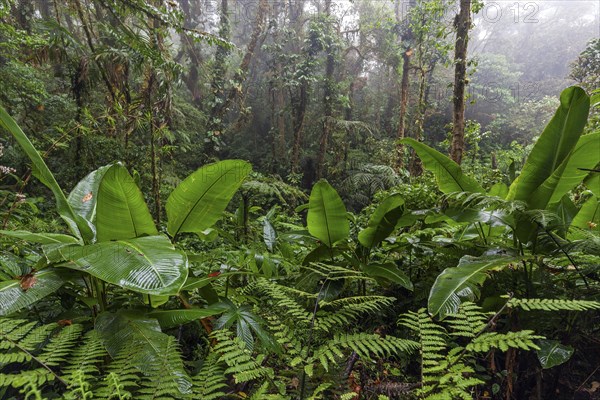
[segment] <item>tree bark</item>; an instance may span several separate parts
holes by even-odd
[[[467,56],[468,34],[471,23],[471,0],[460,0],[460,11],[455,20],[456,33],[455,56],[455,76],[453,100],[453,121],[452,142],[450,154],[451,158],[457,163],[461,163],[464,150],[465,110],[465,97]]]
[[[396,167],[398,170],[404,167],[404,152],[403,145],[399,142],[405,137],[406,123],[406,116],[408,107],[409,93],[409,83],[410,62],[413,52],[412,46],[411,42],[413,38],[413,34],[410,25],[410,10],[415,4],[415,0],[410,0],[408,4],[404,21],[401,21],[401,13],[399,7],[402,2],[396,3],[396,18],[398,26],[405,24],[405,29],[401,35],[401,41],[407,43],[405,50],[402,55],[403,60],[400,93],[400,107],[398,119],[397,141],[396,152]]]
[[[324,114],[322,132],[320,140],[319,151],[317,159],[317,165],[316,176],[318,180],[324,176],[325,166],[325,161],[328,145],[329,138],[331,134],[331,119],[333,118],[333,114],[334,78],[335,62],[334,47],[329,35],[328,34],[327,46],[326,50],[327,54],[325,83],[323,100]],[[331,16],[331,0],[326,0],[325,5],[325,13],[329,19]],[[330,25],[329,30],[333,29]]]
[[[404,153],[403,146],[400,142],[405,136],[406,115],[408,106],[409,92],[409,82],[410,60],[413,50],[409,48],[402,54],[403,61],[400,94],[400,106],[397,136],[398,144],[397,142],[396,157],[397,155],[396,164],[396,168],[400,169],[404,167]]]
[[[309,87],[307,79],[303,79],[298,89],[290,91],[290,97],[292,108],[293,124],[293,144],[291,158],[291,173],[299,173],[300,150],[302,146],[304,121],[308,102],[308,93]],[[298,44],[302,43],[303,37],[303,24],[301,19],[304,5],[303,0],[297,0],[293,6],[290,3],[290,20],[294,24],[294,28],[298,40]],[[292,49],[294,54],[300,54],[300,44],[296,49]],[[306,57],[311,57],[311,54],[307,54]]]

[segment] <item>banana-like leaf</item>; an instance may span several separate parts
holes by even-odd
[[[431,315],[438,315],[442,320],[446,315],[455,314],[458,310],[461,303],[461,297],[466,297],[472,299],[479,295],[479,291],[478,286],[482,285],[486,278],[489,271],[500,269],[514,263],[519,262],[517,258],[505,256],[476,257],[464,256],[461,259],[457,267],[446,268],[437,278],[430,291],[428,302],[428,310]]]
[[[563,345],[558,340],[541,340],[537,343],[540,349],[536,351],[538,358],[543,369],[548,369],[564,363],[569,360],[574,352],[574,347]]]
[[[112,165],[106,165],[90,173],[78,183],[68,196],[68,201],[75,213],[84,218],[94,235],[92,243],[96,241],[96,227],[94,223],[96,212],[99,185],[105,173]]]
[[[98,188],[96,218],[95,223],[97,231],[97,241],[102,242],[114,240],[130,239],[147,235],[151,236],[159,234],[140,190],[124,166],[120,164],[114,164],[105,171]]]
[[[576,146],[586,124],[590,106],[590,100],[584,90],[578,87],[571,87],[564,90],[560,97],[561,104],[537,141],[527,159],[519,177],[511,185],[508,196],[508,200],[516,200],[543,202],[542,200],[534,200],[532,194],[555,172]]]
[[[600,198],[600,173],[596,172],[592,172],[584,181],[584,183],[586,186],[596,197]],[[600,165],[598,167],[600,170]]]
[[[491,187],[488,192],[489,195],[498,197],[502,199],[505,199],[508,193],[508,187],[505,183],[501,182],[498,182]]]
[[[307,226],[309,233],[318,239],[329,248],[335,243],[348,237],[349,233],[349,222],[347,218],[346,209],[341,198],[335,190],[326,180],[321,180],[314,185],[311,192],[307,220]]]
[[[161,328],[166,329],[181,325],[197,320],[219,314],[228,309],[219,305],[214,305],[204,308],[182,309],[178,310],[156,311],[149,313],[149,316],[158,320]]]
[[[409,290],[413,291],[413,285],[409,278],[393,263],[388,263],[384,264],[370,264],[363,267],[363,271],[369,276],[375,278],[381,278],[385,280],[399,285]]]
[[[161,236],[150,236],[132,239],[98,243],[86,246],[75,246],[61,247],[54,250],[66,263],[59,265],[69,268],[85,272],[106,282],[141,293],[157,295],[174,295],[178,293],[187,278],[188,266],[187,256],[174,248],[167,237]]]
[[[174,357],[178,361],[173,361],[172,353],[177,352],[174,338],[161,332],[158,320],[130,311],[122,310],[114,314],[110,313],[101,313],[96,320],[95,327],[109,354],[114,358],[122,351],[133,351],[134,356],[129,361],[137,368],[143,372],[152,373],[159,367],[175,383],[182,394],[189,394],[192,383],[183,366],[180,357]]]
[[[600,199],[593,194],[581,207],[573,218],[569,227],[569,231],[567,237],[571,240],[583,239],[582,232],[580,230],[600,232]]]
[[[395,194],[386,198],[375,210],[370,219],[367,227],[359,233],[358,238],[360,243],[367,248],[371,249],[389,236],[394,231],[396,224],[404,212],[404,200],[400,195]]]
[[[55,270],[49,269],[44,270],[28,275],[24,276],[19,279],[11,280],[0,282],[0,316],[8,315],[30,305],[55,292],[67,281],[64,276]]]
[[[185,179],[169,196],[166,206],[168,220],[167,231],[173,237],[182,232],[201,232],[210,227],[217,222],[233,196],[251,170],[251,165],[245,161],[237,160],[226,160],[202,167]]]
[[[6,230],[0,230],[0,235],[4,235],[28,241],[28,242],[44,244],[63,243],[80,243],[79,239],[69,235],[60,234],[56,233],[35,233],[23,230],[8,231]]]
[[[67,224],[73,235],[88,242],[92,240],[94,235],[84,218],[75,213],[68,202],[66,197],[53,175],[42,158],[29,139],[9,114],[0,105],[0,126],[9,132],[14,138],[31,161],[33,175],[52,191],[55,197],[57,209],[60,215]]]
[[[483,187],[473,178],[464,174],[459,165],[449,158],[428,146],[411,138],[405,138],[400,141],[410,146],[414,149],[423,163],[423,166],[434,174],[439,188],[443,193],[462,192],[474,192],[485,193]]]
[[[596,166],[600,161],[600,132],[581,136],[573,150],[556,169],[551,176],[544,181],[531,196],[529,204],[532,209],[545,209],[548,205],[559,202],[566,193],[577,186],[588,174],[588,170]]]

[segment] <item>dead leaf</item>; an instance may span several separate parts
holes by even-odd
[[[37,277],[32,273],[28,273],[30,274],[23,275],[19,277],[20,279],[20,286],[24,292],[25,291],[26,291],[34,286],[37,281]]]

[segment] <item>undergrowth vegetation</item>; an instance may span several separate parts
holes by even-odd
[[[31,161],[33,175],[52,192],[62,224],[48,217],[37,223],[36,207],[7,192],[3,204],[12,204],[1,232],[0,283],[0,397],[8,399],[315,399],[434,399],[545,398],[557,392],[562,370],[579,379],[571,392],[581,391],[597,380],[600,262],[600,132],[586,126],[590,107],[598,108],[598,93],[590,97],[578,86],[564,90],[556,113],[534,145],[519,175],[513,180],[496,173],[497,180],[488,185],[428,145],[408,138],[402,141],[417,153],[427,174],[417,180],[374,165],[345,181],[339,193],[361,192],[351,200],[355,214],[330,183],[320,179],[308,194],[281,180],[255,173],[247,161],[227,160],[203,166],[172,187],[162,214],[151,214],[138,178],[118,161],[91,172],[66,196],[38,151],[8,113],[0,108],[0,125]]]

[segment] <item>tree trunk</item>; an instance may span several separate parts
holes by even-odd
[[[224,118],[231,105],[242,91],[240,88],[244,81],[258,43],[265,27],[265,18],[268,8],[268,0],[260,0],[256,14],[253,31],[245,53],[240,65],[238,68],[233,80],[236,84],[231,87],[226,96],[219,101],[217,101],[212,110],[209,125],[209,130],[213,135],[218,136],[223,133],[224,127]],[[213,91],[218,91],[223,89],[224,77],[226,72],[225,67],[225,58],[229,51],[219,56],[219,68],[215,70],[215,74],[219,73],[219,77],[215,76],[215,81],[220,83],[213,86]],[[227,17],[227,0],[222,0],[222,6],[221,17],[222,29],[229,37],[229,25]],[[214,146],[209,146],[209,157],[214,150]]]
[[[397,141],[396,152],[396,167],[398,170],[404,167],[404,152],[402,144],[399,142],[405,137],[406,121],[406,116],[408,107],[409,93],[409,82],[410,62],[413,51],[411,42],[413,38],[413,34],[410,25],[410,10],[415,4],[415,0],[410,0],[404,17],[404,21],[401,20],[401,11],[399,8],[402,1],[397,1],[395,13],[398,26],[405,25],[404,30],[401,35],[401,41],[408,43],[404,46],[406,50],[402,54],[403,63],[400,90],[400,107],[398,119]]]
[[[419,98],[417,108],[415,137],[413,138],[418,141],[422,141],[424,129],[424,122],[426,106],[426,96],[425,98],[427,84],[426,79],[426,71],[419,69]],[[414,149],[411,149],[410,169],[410,176],[418,176],[422,174],[422,164],[420,158],[416,156]]]
[[[396,166],[398,170],[404,167],[404,153],[403,146],[400,142],[405,136],[406,114],[408,106],[409,90],[410,57],[412,56],[412,49],[408,48],[402,55],[403,60],[402,75],[401,79],[400,96],[401,97],[397,135],[397,140],[398,140],[396,152],[397,153]]]
[[[332,40],[328,38],[326,50],[327,54],[325,83],[323,100],[324,112],[323,127],[320,142],[319,151],[317,159],[317,169],[316,174],[318,180],[324,176],[325,166],[325,161],[329,138],[331,134],[331,120],[333,117],[333,112],[334,80],[335,58]],[[328,18],[331,18],[331,0],[326,0],[325,5],[325,12]],[[329,29],[332,29],[331,24]]]
[[[460,11],[455,20],[456,33],[455,56],[455,78],[453,100],[454,107],[453,114],[453,123],[452,142],[450,154],[451,158],[457,163],[461,163],[464,150],[465,110],[465,97],[467,56],[468,34],[471,23],[471,0],[460,0]]]
[[[223,130],[223,122],[219,117],[221,110],[221,106],[225,100],[223,92],[227,74],[226,60],[230,52],[229,48],[224,46],[218,45],[215,55],[215,62],[213,70],[213,76],[211,84],[211,90],[213,101],[208,121],[207,128],[209,137],[204,152],[207,159],[214,157],[220,142],[220,136]],[[229,5],[228,0],[221,0],[220,23],[219,36],[225,40],[229,40],[230,36],[230,27],[228,15],[229,9]]]
[[[291,173],[299,173],[300,150],[302,146],[304,121],[308,102],[308,93],[309,87],[307,79],[303,79],[298,90],[290,90],[290,97],[292,108],[293,124],[293,144],[291,158]],[[302,17],[304,4],[303,0],[296,0],[294,6],[290,5],[290,16],[289,20],[293,22],[296,35],[298,39],[297,43],[301,45],[303,38],[303,30]],[[298,45],[296,49],[292,49],[293,54],[300,54],[300,45]],[[311,57],[309,53],[306,57]]]

